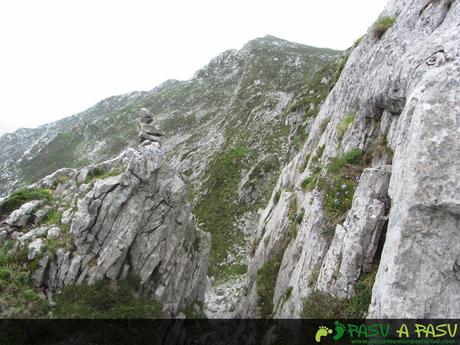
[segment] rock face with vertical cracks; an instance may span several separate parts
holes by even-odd
[[[54,227],[43,225],[18,236],[17,228],[5,227],[7,236],[18,240],[19,246],[29,246],[29,253],[39,253],[44,243],[54,236],[57,243],[56,255],[43,255],[38,261],[38,267],[31,275],[35,287],[47,293],[50,298],[68,284],[89,284],[104,279],[119,280],[131,275],[139,276],[143,294],[161,302],[166,316],[174,316],[196,301],[203,301],[206,287],[208,258],[210,249],[210,236],[197,228],[186,198],[186,185],[179,175],[164,162],[162,149],[158,143],[146,142],[136,149],[130,149],[115,159],[91,167],[79,169],[65,169],[43,179],[30,188],[49,188],[53,191],[53,198],[63,211],[62,224]]]
[[[274,257],[278,258],[279,271],[273,274],[273,316],[283,318],[311,315],[303,307],[314,290],[335,299],[350,299],[355,295],[359,280],[375,265],[377,270],[371,300],[362,301],[365,308],[357,317],[386,318],[456,318],[460,312],[460,10],[460,1],[390,0],[382,15],[394,17],[395,23],[379,38],[371,29],[353,49],[339,80],[324,102],[318,115],[305,121],[307,139],[301,151],[282,171],[270,202],[262,213],[253,256],[250,260],[243,297],[237,315],[257,317],[261,298],[257,292],[257,273],[263,265]],[[335,157],[339,157],[352,150],[361,150],[365,158],[361,165],[363,172],[356,182],[357,186],[349,209],[331,226],[330,216],[325,201],[327,191],[321,182],[329,173],[328,166]],[[290,204],[290,212],[286,211],[286,201]],[[293,226],[294,218],[299,223]]]
[[[333,292],[335,296],[342,298],[349,298],[353,296],[356,281],[362,273],[370,273],[386,218],[386,211],[388,207],[388,198],[387,194],[390,177],[390,170],[388,166],[376,168],[367,168],[362,174],[359,185],[354,195],[353,204],[343,225],[338,225],[333,239],[326,256],[318,278],[317,287],[320,290]]]
[[[188,301],[203,300],[206,280],[207,260],[209,249],[209,236],[196,229],[186,201],[186,188],[181,178],[163,163],[163,153],[155,143],[130,152],[127,170],[121,175],[96,182],[93,189],[78,201],[78,208],[73,221],[71,231],[75,241],[77,252],[70,264],[75,267],[75,276],[67,279],[81,282],[86,280],[90,282],[104,278],[115,279],[123,278],[129,271],[139,275],[144,290],[164,303],[165,307],[174,314]],[[94,266],[84,264],[91,261],[96,262]],[[197,248],[192,248],[195,242]]]

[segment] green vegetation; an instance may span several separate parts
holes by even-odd
[[[355,148],[345,153],[341,156],[333,158],[330,163],[328,167],[328,171],[333,174],[338,174],[342,171],[345,166],[350,165],[356,165],[362,163],[363,154],[362,150]]]
[[[348,60],[348,55],[343,55],[343,56],[335,60],[329,62],[320,69],[305,86],[300,94],[296,99],[291,106],[291,110],[305,109],[304,120],[316,117],[320,110],[322,104],[338,80]]]
[[[52,198],[52,193],[50,190],[41,188],[39,189],[24,189],[13,193],[5,200],[0,204],[0,217],[3,217],[7,215],[18,208],[25,203],[32,200],[41,200],[50,201]]]
[[[85,180],[85,184],[87,184],[99,179],[105,179],[109,177],[117,176],[121,174],[125,171],[125,167],[119,167],[108,171],[101,168],[96,168],[90,171],[87,176]]]
[[[320,272],[320,267],[316,267],[314,270],[313,268],[308,278],[308,280],[307,284],[310,288],[313,287],[316,283],[318,279]]]
[[[356,48],[363,40],[366,36],[367,35],[364,35],[360,37],[354,42],[353,47],[354,48]]]
[[[29,276],[37,269],[39,260],[45,255],[49,255],[52,259],[56,259],[55,254],[56,249],[65,246],[67,241],[71,243],[70,232],[67,236],[61,232],[60,236],[52,239],[47,239],[39,254],[32,262],[27,259],[27,246],[23,246],[22,249],[14,249],[12,240],[5,242],[0,248],[0,318],[45,318],[49,316],[63,318],[154,318],[163,316],[161,306],[158,302],[137,296],[140,292],[139,279],[132,277],[119,282],[100,281],[92,285],[73,285],[65,287],[56,298],[57,305],[54,310],[49,309],[48,304],[44,295],[35,291],[32,286]]]
[[[305,210],[303,207],[298,215],[297,213],[296,220],[297,224],[301,224],[302,221],[304,217],[305,211]]]
[[[306,169],[310,158],[310,155],[306,155],[303,159],[302,163],[303,164],[299,165],[299,171],[302,172]]]
[[[13,246],[12,241],[7,241],[0,248],[0,318],[41,318],[46,316],[48,312],[48,305],[45,296],[34,291],[32,288],[29,277],[31,267],[26,265],[27,261],[27,253],[23,251],[17,251],[15,254],[11,253]]]
[[[236,267],[228,266],[220,268],[217,265],[225,259],[228,251],[235,243],[242,240],[243,235],[233,230],[233,225],[238,216],[242,214],[243,209],[235,206],[234,202],[237,197],[237,190],[241,177],[241,170],[243,165],[243,161],[249,153],[247,148],[238,146],[226,152],[220,152],[211,164],[208,174],[205,178],[206,182],[207,192],[205,196],[200,199],[195,207],[194,211],[200,222],[204,223],[204,229],[212,234],[213,238],[212,245],[212,252],[210,261],[209,274],[223,279],[229,276],[237,274],[241,271],[241,267]]]
[[[313,175],[306,178],[301,182],[301,186],[304,191],[309,192],[313,190],[316,185],[317,180],[317,176]]]
[[[295,239],[297,235],[297,231],[298,231],[297,227],[300,223],[302,219],[301,218],[299,223],[298,221],[297,208],[297,201],[294,193],[291,198],[291,201],[289,207],[288,214],[288,218],[290,222],[290,226],[289,230],[291,239]],[[303,219],[304,208],[301,216]]]
[[[304,319],[310,319],[315,318],[322,319],[341,318],[345,304],[343,301],[332,296],[327,293],[321,292],[317,290],[313,290],[304,302],[301,317]]]
[[[326,175],[318,178],[317,183],[318,188],[323,192],[323,207],[325,211],[327,219],[327,229],[322,233],[328,238],[332,238],[336,225],[344,221],[346,214],[351,207],[354,193],[356,189],[358,180],[363,170],[363,152],[358,149],[352,149],[341,156],[333,158],[328,166]]]
[[[337,130],[338,141],[341,142],[346,131],[350,125],[354,122],[356,115],[351,113],[347,115],[338,123]]]
[[[86,284],[66,286],[56,298],[56,306],[54,312],[54,316],[58,318],[116,319],[155,318],[163,318],[162,305],[157,301],[138,296],[140,289],[139,279],[135,277],[129,277],[126,279],[118,282],[103,280],[90,285]]]
[[[84,140],[84,136],[76,132],[67,132],[63,133],[60,133],[36,155],[32,159],[21,162],[20,167],[26,182],[31,183],[63,167],[77,167],[83,164],[78,155],[78,147]]]
[[[291,296],[292,294],[293,288],[294,287],[291,286],[287,287],[277,305],[282,307],[285,303]],[[277,309],[279,308],[278,306]]]
[[[61,221],[62,215],[62,213],[54,209],[53,209],[49,211],[43,220],[44,223],[46,224],[55,225],[59,225]]]
[[[392,16],[382,16],[374,23],[372,28],[373,34],[376,39],[381,39],[388,29],[390,29],[395,23],[397,18]]]
[[[271,238],[270,235],[264,238],[264,247],[267,248]]]
[[[297,125],[283,117],[273,118],[270,123],[270,130],[265,130],[259,116],[262,112],[275,111],[279,102],[269,94],[271,90],[282,88],[297,95],[298,109],[291,107],[292,111],[302,111],[310,108],[310,101],[315,103],[316,109],[311,114],[316,113],[330,90],[329,82],[334,74],[326,67],[320,75],[315,72],[325,64],[319,55],[300,73],[290,74],[280,73],[285,54],[271,49],[266,52],[266,47],[257,47],[253,57],[244,67],[244,72],[232,105],[228,110],[228,121],[225,128],[226,141],[209,166],[204,177],[204,183],[197,192],[196,203],[194,211],[200,223],[204,224],[204,229],[212,234],[213,241],[209,274],[220,281],[233,274],[233,267],[222,264],[233,246],[243,244],[245,238],[235,226],[235,221],[246,212],[254,212],[272,198],[275,204],[279,202],[282,191],[273,190],[280,170],[278,166],[288,160],[293,153],[292,146],[288,148],[285,144],[288,138],[292,140],[292,144],[299,148],[303,145],[307,132],[304,128],[293,133]],[[251,171],[248,181],[242,188],[243,192],[255,190],[260,197],[253,201],[238,197],[237,189],[243,172]],[[216,86],[213,91],[212,109],[230,94],[227,89],[221,94]],[[235,164],[225,158],[231,156],[236,148],[246,148],[246,155]],[[218,176],[231,176],[236,169],[236,179],[226,178],[217,186],[214,182]],[[224,174],[220,172],[220,165],[229,165]],[[268,160],[260,162],[261,157],[274,157]],[[266,172],[261,179],[260,171]],[[269,55],[269,59],[259,59]],[[194,101],[199,97],[190,97]],[[286,116],[290,115],[286,108]],[[209,75],[202,75],[207,79]]]
[[[197,300],[193,303],[188,305],[184,310],[183,312],[185,315],[187,319],[206,319],[206,316],[204,312],[204,305],[202,301]]]
[[[281,263],[282,255],[277,255],[277,256],[265,262],[262,266],[257,273],[256,282],[257,286],[258,302],[258,309],[262,318],[271,318],[272,316],[274,306],[273,305],[273,299],[274,293],[277,277]]]
[[[356,284],[355,288],[356,290],[354,296],[349,299],[339,299],[330,295],[330,294],[316,290],[313,291],[304,302],[302,313],[302,318],[307,319],[315,318],[316,319],[347,319],[360,319],[365,317],[371,302],[372,290],[375,280],[376,270],[375,268],[372,272],[362,275]]]
[[[372,289],[374,284],[377,271],[377,267],[374,267],[372,271],[369,273],[362,275],[356,284],[355,289],[355,295],[348,301],[346,310],[345,310],[347,318],[363,318],[368,311],[372,296]]]
[[[72,236],[69,229],[62,229],[63,226],[61,224],[61,231],[57,237],[46,239],[43,247],[42,248],[42,254],[47,253],[50,258],[56,259],[56,251],[60,248],[68,250],[74,250],[74,244]]]
[[[281,190],[279,190],[275,193],[274,198],[273,200],[276,205],[279,202],[281,194]]]
[[[326,98],[337,82],[348,60],[349,54],[345,54],[339,58],[329,62],[320,69],[309,81],[303,88],[299,96],[297,96],[290,106],[290,111],[304,110],[304,115],[303,124],[297,132],[293,140],[293,143],[296,148],[300,149],[302,143],[308,139],[308,133],[306,129],[310,119],[316,117],[319,113],[321,106]],[[319,126],[322,133],[325,129],[330,119],[325,119]],[[308,159],[298,168],[302,171],[305,169]]]
[[[53,186],[55,189],[58,185],[63,184],[69,181],[70,179],[69,177],[64,175],[65,176],[61,176],[54,181]]]
[[[298,225],[300,225],[304,217],[305,211],[305,210],[303,207],[300,212],[301,213],[295,214],[294,210],[294,213],[290,215],[290,223],[291,221],[290,228],[290,233],[291,239],[295,239],[297,237],[298,229]]]
[[[253,239],[251,242],[251,244],[249,254],[251,258],[254,257],[255,253],[257,249],[258,243],[256,239]]]
[[[289,286],[286,290],[284,294],[285,298],[288,299],[290,298],[292,294],[293,288],[292,286]]]
[[[262,160],[258,162],[250,172],[248,176],[248,181],[241,187],[247,190],[261,188],[265,187],[260,184],[265,182],[265,176],[268,176],[271,172],[276,171],[277,167],[278,167],[279,163],[276,158],[272,156]],[[250,206],[259,200],[250,200],[248,201],[244,201],[245,206]]]
[[[309,192],[313,190],[316,186],[322,169],[320,162],[320,160],[323,154],[325,146],[321,145],[316,148],[314,156],[311,159],[310,165],[311,175],[306,178],[301,182],[301,186],[304,191]]]
[[[384,160],[388,163],[391,163],[393,156],[393,152],[390,147],[385,136],[379,135],[371,144],[369,148],[366,152],[364,156],[364,162],[366,166],[371,165],[373,161]]]

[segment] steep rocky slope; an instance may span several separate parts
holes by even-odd
[[[63,290],[63,296],[68,296],[68,288],[76,290],[69,295],[77,294],[83,284],[97,284],[101,281],[108,281],[114,284],[127,280],[139,280],[128,292],[159,302],[164,316],[175,316],[188,308],[202,305],[206,288],[208,260],[210,251],[210,235],[197,228],[187,200],[185,181],[164,161],[164,153],[158,142],[143,140],[138,149],[129,149],[114,159],[79,169],[64,168],[28,187],[11,195],[0,204],[1,225],[0,230],[0,284],[2,292],[0,307],[0,317],[29,317],[46,316],[42,308],[27,306],[38,305],[47,297],[49,304],[53,306],[57,295],[57,313],[70,303],[58,294]],[[77,299],[76,313],[57,316],[78,317],[93,317]],[[145,109],[142,127],[152,138],[152,118]],[[95,296],[89,308],[101,303]],[[31,278],[31,288],[27,283],[27,275]],[[103,294],[107,294],[109,287],[105,287]]]
[[[201,313],[201,301],[205,300],[205,311],[209,317],[313,317],[317,318],[456,317],[460,311],[460,202],[460,131],[460,4],[458,0],[391,0],[380,18],[363,38],[344,54],[287,42],[269,36],[249,42],[242,50],[226,51],[186,82],[169,81],[152,90],[107,99],[82,114],[33,130],[22,130],[0,138],[1,176],[4,192],[37,180],[25,204],[23,191],[6,198],[22,202],[1,215],[5,222],[0,237],[15,254],[0,257],[26,273],[32,271],[34,286],[54,298],[56,291],[74,283],[124,279],[134,273],[145,296],[161,302],[166,313],[174,316],[183,311]],[[162,151],[157,143],[148,141],[134,150],[138,136],[136,117],[149,118],[151,112],[162,130],[144,123],[142,138],[162,142]],[[209,236],[197,229],[192,214],[196,215],[198,226],[212,234],[212,250],[209,254]],[[185,183],[190,185],[191,209],[186,202]],[[210,280],[205,279],[208,256]],[[71,167],[42,178],[63,166]],[[87,168],[76,167],[102,161]]]
[[[460,279],[458,274],[460,261],[460,38],[460,1],[390,0],[382,16],[352,51],[342,75],[316,117],[310,119],[305,129],[306,139],[301,150],[283,169],[269,203],[260,218],[256,245],[251,259],[237,316],[248,317],[349,317],[396,318],[457,317],[460,312]]]
[[[215,240],[211,258],[210,275],[220,281],[245,272],[247,251],[257,217],[257,209],[267,203],[281,167],[299,147],[298,125],[303,119],[303,113],[290,107],[300,95],[310,92],[308,86],[311,81],[332,80],[340,64],[336,62],[339,52],[305,46],[267,36],[249,42],[240,50],[230,50],[216,57],[189,81],[169,81],[148,92],[138,92],[105,100],[83,113],[34,130],[23,130],[0,137],[0,190],[4,193],[33,182],[63,167],[74,168],[112,158],[136,142],[138,133],[135,118],[143,107],[154,113],[155,121],[166,134],[163,143],[167,161],[180,172],[191,186],[190,199],[194,207],[194,212],[205,230],[212,233]],[[315,99],[316,93],[309,96]]]

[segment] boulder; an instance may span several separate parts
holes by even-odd
[[[9,217],[5,221],[5,223],[11,226],[18,227],[23,227],[28,224],[29,221],[36,210],[44,204],[44,201],[40,200],[34,200],[24,204],[18,209],[12,212]]]
[[[41,249],[43,245],[43,240],[40,238],[38,238],[34,240],[28,245],[28,260],[33,260],[37,256]]]

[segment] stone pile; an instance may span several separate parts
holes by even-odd
[[[102,280],[119,280],[131,276],[138,277],[142,294],[161,303],[165,317],[174,317],[189,306],[204,301],[207,279],[207,271],[210,248],[210,234],[202,232],[196,224],[187,201],[187,188],[180,175],[164,161],[164,153],[159,142],[162,134],[153,123],[153,116],[147,109],[143,109],[140,116],[141,130],[139,136],[142,140],[140,147],[128,149],[114,159],[79,169],[62,169],[28,187],[31,191],[37,188],[48,190],[52,196],[49,201],[31,200],[8,215],[0,215],[0,247],[6,240],[11,240],[13,245],[10,253],[12,257],[19,252],[26,252],[28,261],[35,260],[36,265],[29,271],[33,287],[47,296],[50,304],[54,302],[54,297],[65,285],[91,283]],[[52,223],[40,221],[51,211],[62,214],[62,218]],[[52,238],[55,245],[51,248],[46,245]],[[96,177],[101,171],[110,176]],[[0,318],[5,314],[0,309]]]
[[[164,134],[157,125],[153,124],[153,116],[151,112],[145,108],[140,109],[140,115],[139,119],[140,125],[140,129],[139,138],[143,146],[148,145],[153,142],[161,143],[161,138]]]

